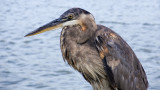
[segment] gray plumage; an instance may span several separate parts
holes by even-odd
[[[35,31],[28,34],[27,36],[33,35],[43,29],[46,29],[46,27],[55,26],[61,22],[63,28],[61,33],[60,42],[61,49],[63,57],[64,60],[76,70],[80,72],[84,77],[92,86],[94,90],[147,90],[148,86],[148,83],[146,75],[144,70],[141,64],[133,51],[127,43],[116,33],[110,29],[104,26],[100,25],[96,25],[94,18],[91,13],[83,9],[77,8],[73,8],[71,9],[70,9],[60,16],[60,19],[56,19],[56,20],[44,26],[39,28]]]

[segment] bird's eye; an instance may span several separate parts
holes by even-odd
[[[73,17],[72,13],[71,15],[68,16],[68,19],[72,19]]]

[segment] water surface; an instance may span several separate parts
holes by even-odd
[[[61,30],[52,31],[41,34],[36,36],[30,37],[24,37],[24,35],[40,26],[49,22],[54,19],[59,17],[63,12],[70,8],[75,7],[80,7],[85,9],[91,12],[95,17],[97,24],[102,24],[112,29],[123,37],[132,48],[135,52],[137,56],[142,64],[146,72],[150,85],[149,90],[159,90],[160,86],[160,0],[119,0],[121,1],[113,0],[62,0],[2,0],[0,3],[0,90],[92,90],[92,88],[83,78],[78,72],[74,70],[68,65],[64,62],[61,55],[59,42],[60,34]]]

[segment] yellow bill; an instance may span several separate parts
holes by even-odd
[[[34,31],[30,32],[29,34],[25,35],[25,37],[30,36],[36,35],[44,32],[49,31],[54,29],[61,28],[64,21],[61,20],[63,19],[57,19],[39,28]]]

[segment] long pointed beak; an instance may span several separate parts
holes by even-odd
[[[55,29],[60,28],[62,27],[62,23],[65,21],[60,18],[58,19],[57,19],[41,27],[40,27],[37,29],[24,36],[24,37],[36,35],[41,33]]]

